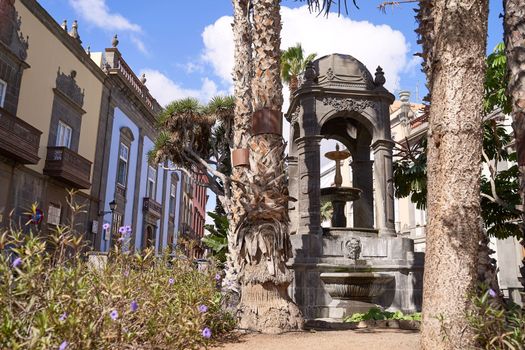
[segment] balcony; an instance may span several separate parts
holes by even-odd
[[[162,216],[162,208],[161,204],[160,204],[153,199],[148,197],[144,197],[143,200],[143,213],[148,214],[157,219],[160,219]]]
[[[44,174],[69,184],[75,188],[88,189],[91,185],[90,179],[91,167],[91,162],[68,148],[64,147],[48,147],[47,156],[44,169]]]
[[[35,128],[22,120],[11,114],[1,107],[0,108],[0,153],[14,159],[23,164],[36,164],[39,160],[38,153],[41,131]]]

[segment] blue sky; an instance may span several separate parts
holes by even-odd
[[[146,72],[151,91],[163,104],[176,97],[191,95],[205,100],[213,94],[231,92],[231,82],[228,78],[230,59],[224,57],[232,54],[226,42],[230,29],[225,16],[231,16],[231,0],[203,0],[199,1],[161,0],[144,1],[140,0],[40,0],[41,5],[59,22],[66,18],[70,24],[75,19],[79,19],[79,30],[84,46],[90,45],[93,52],[100,51],[109,46],[113,35],[118,32],[120,41],[119,48],[130,65],[137,73]],[[299,11],[284,17],[283,44],[301,41],[308,51],[327,53],[331,50],[351,54],[365,63],[373,73],[377,64],[383,65],[387,75],[387,85],[394,93],[405,89],[411,91],[413,101],[417,87],[421,98],[424,93],[424,78],[419,69],[419,61],[412,56],[418,49],[414,29],[416,25],[411,4],[388,8],[386,15],[377,9],[378,1],[360,0],[358,9],[350,5],[349,14],[338,18],[335,13],[327,19]],[[492,49],[501,39],[501,20],[497,17],[501,11],[501,1],[492,1],[491,6],[488,51]],[[291,0],[282,0],[282,6],[288,8],[300,8],[304,3]],[[208,26],[208,41],[205,45],[203,34]],[[404,43],[400,42],[395,34],[400,34]],[[288,23],[293,23],[293,28],[286,29]],[[387,53],[382,59],[383,51]]]
[[[119,48],[127,62],[137,74],[145,73],[148,80],[146,84],[155,98],[163,105],[176,98],[195,96],[204,102],[214,95],[232,92],[230,72],[233,62],[233,46],[230,28],[232,9],[230,0],[204,0],[198,1],[162,0],[39,0],[42,6],[60,23],[67,18],[69,25],[77,18],[79,22],[79,31],[84,47],[90,46],[93,53],[110,46],[113,35],[117,33],[120,41]],[[408,90],[412,93],[411,101],[418,102],[425,95],[424,77],[420,70],[420,60],[412,55],[419,50],[415,32],[416,24],[414,18],[413,3],[389,8],[386,14],[379,11],[377,5],[381,2],[373,0],[357,0],[360,10],[349,4],[349,14],[339,17],[334,13],[328,18],[308,13],[304,3],[291,0],[282,0],[283,29],[282,33],[283,49],[300,41],[307,53],[314,52],[321,55],[337,52],[352,55],[366,64],[372,74],[378,64],[384,68],[387,80],[386,87],[396,95],[401,90]],[[488,52],[492,51],[495,45],[502,40],[501,1],[490,1]],[[214,198],[208,204],[209,211],[214,207]],[[284,94],[288,93],[285,87]]]

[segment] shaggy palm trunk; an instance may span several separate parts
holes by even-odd
[[[234,16],[233,28],[234,44],[234,62],[233,75],[235,104],[233,134],[233,150],[246,149],[249,141],[252,109],[251,100],[251,84],[253,72],[252,63],[252,47],[251,26],[249,20],[249,13],[248,0],[233,0]],[[242,203],[246,192],[242,185],[247,183],[246,166],[233,166],[231,180],[231,196],[229,212],[230,216],[230,222],[228,236],[228,250],[226,276],[223,282],[226,288],[239,292],[238,276],[239,270],[236,242],[236,230],[239,225],[241,218],[245,216],[245,210]]]
[[[427,350],[448,349],[468,349],[472,347],[474,338],[468,327],[465,315],[469,305],[469,293],[474,290],[477,281],[478,243],[481,237],[480,196],[483,85],[484,79],[488,8],[487,0],[434,0],[430,4],[431,18],[431,28],[422,28],[424,50],[425,66],[429,81],[431,97],[428,142],[428,213],[423,299],[422,348]]]
[[[289,83],[290,97],[290,102],[293,98],[293,95],[298,88],[299,84],[298,76],[296,75],[291,75]]]
[[[522,204],[522,208],[525,208],[525,74],[523,70],[525,66],[525,5],[522,0],[504,0],[504,35],[507,63],[508,89],[512,110],[513,126],[517,148],[517,155],[520,174],[520,185],[519,189]],[[525,288],[525,253],[520,268],[522,278],[521,283]],[[521,243],[525,252],[525,227],[522,226],[522,238]],[[521,218],[525,222],[524,217]]]
[[[298,307],[292,302],[287,293],[287,288],[292,280],[292,272],[284,265],[291,256],[291,247],[288,230],[288,199],[284,171],[284,143],[281,135],[276,133],[255,133],[249,140],[250,170],[248,192],[250,201],[246,203],[248,210],[247,215],[239,230],[238,244],[243,269],[241,276],[242,288],[240,309],[240,327],[268,333],[275,333],[302,328],[303,320]],[[253,108],[256,113],[265,109],[280,115],[283,101],[280,74],[280,34],[281,28],[279,0],[253,0],[254,21],[253,40],[255,53],[254,62],[254,78],[252,84]]]

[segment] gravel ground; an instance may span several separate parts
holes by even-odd
[[[217,347],[212,348],[212,350],[327,350],[380,350],[385,349],[406,350],[419,349],[419,333],[414,331],[381,329],[363,329],[361,330],[296,332],[279,335],[271,335],[257,334],[241,335],[235,342],[224,343]]]

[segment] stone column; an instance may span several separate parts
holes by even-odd
[[[293,155],[288,155],[288,177],[289,175],[288,185],[289,195],[295,199],[295,201],[289,201],[289,210],[290,222],[289,229],[291,235],[297,233],[298,225],[298,201],[297,203],[298,195],[298,165],[297,156]]]
[[[310,233],[317,234],[321,233],[320,210],[320,143],[322,136],[321,135],[303,137],[296,140],[298,160],[297,159],[298,173],[298,201],[296,204],[298,207],[298,234],[306,234]]]
[[[374,156],[374,195],[375,205],[376,227],[379,231],[379,236],[395,236],[394,203],[393,178],[392,157],[392,150],[395,142],[389,140],[377,140],[372,145]]]
[[[352,170],[352,186],[361,190],[361,195],[359,200],[353,202],[353,228],[374,228],[373,187],[373,161],[370,160],[370,153],[367,149],[366,159],[362,159],[366,156],[361,154],[362,158],[358,157],[351,162]]]

